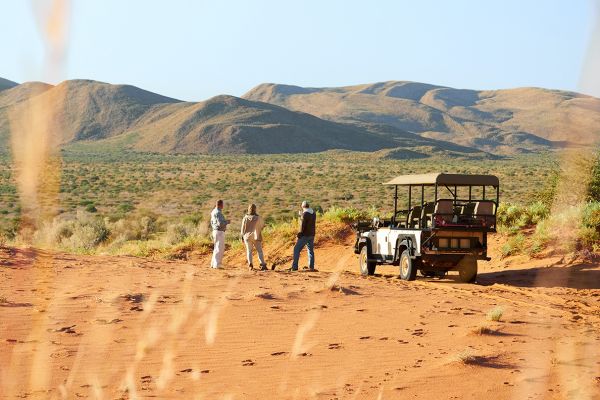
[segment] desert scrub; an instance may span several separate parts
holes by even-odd
[[[469,365],[467,364],[472,364],[476,362],[477,358],[473,353],[472,350],[467,349],[456,354],[452,359],[452,361],[462,364]]]
[[[346,223],[358,222],[356,221],[370,219],[378,213],[373,207],[367,210],[360,210],[350,207],[351,208],[330,207],[326,212],[322,213],[322,219],[326,221]]]
[[[91,253],[101,244],[107,240],[110,232],[103,219],[82,211],[79,211],[74,219],[64,219],[60,217],[55,218],[51,223],[46,224],[34,234],[34,243],[42,247],[57,248],[67,251],[77,253]]]
[[[600,252],[600,201],[588,202],[582,209],[581,218],[581,227],[579,228],[578,235],[579,246],[585,248],[593,250],[595,252]]]
[[[533,233],[530,238],[530,245],[528,246],[526,251],[528,255],[534,256],[542,252],[547,246],[551,240],[550,228],[549,227],[550,223],[547,219],[538,223]]]
[[[550,208],[540,200],[526,206],[505,202],[500,204],[497,214],[497,222],[501,231],[513,233],[524,227],[535,225],[547,218],[550,214]]]
[[[486,318],[490,321],[499,322],[503,316],[504,310],[502,307],[496,307],[486,313]]]
[[[525,236],[521,233],[516,234],[516,235],[508,237],[507,241],[502,245],[501,250],[501,254],[503,258],[513,255],[521,253],[524,249],[525,241]]]
[[[471,330],[472,334],[481,336],[486,335],[493,335],[497,333],[497,331],[491,327],[487,325],[479,325]]]

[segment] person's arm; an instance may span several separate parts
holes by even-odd
[[[247,219],[244,217],[242,221],[241,229],[241,233],[242,239],[245,233],[246,229],[246,227]]]
[[[219,227],[224,229],[227,225],[228,223],[223,214],[220,210],[219,213],[217,215],[218,219]]]
[[[307,219],[305,218],[306,214],[307,213],[303,213],[301,219],[301,228],[299,233],[298,234],[299,237],[304,235],[304,234],[306,231]]]

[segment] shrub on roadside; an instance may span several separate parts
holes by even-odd
[[[363,210],[359,210],[355,208],[346,208],[332,207],[322,214],[322,219],[326,221],[348,223],[352,223],[360,220],[369,219],[369,216],[367,212]]]
[[[497,214],[497,222],[499,226],[508,231],[515,231],[521,228],[537,224],[548,217],[550,214],[550,207],[540,201],[538,201],[526,206],[524,206],[506,202],[500,204]]]
[[[543,220],[537,224],[534,232],[531,237],[531,241],[530,246],[527,247],[527,253],[533,256],[543,251],[551,240],[551,236],[549,228],[549,224],[548,220]]]
[[[587,203],[582,209],[581,216],[581,226],[578,232],[578,239],[580,247],[591,249],[595,252],[600,252],[600,201],[592,201]]]
[[[509,237],[505,244],[501,247],[501,253],[502,257],[506,257],[520,253],[524,250],[525,238],[522,233],[517,233],[519,234]]]

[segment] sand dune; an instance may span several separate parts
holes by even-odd
[[[378,275],[366,278],[357,275],[356,260],[347,243],[317,248],[318,272],[247,272],[242,260],[230,254],[224,270],[210,270],[206,258],[172,262],[122,257],[89,257],[46,253],[30,250],[2,251],[0,273],[3,282],[0,321],[0,398],[135,398],[332,399],[457,398],[534,399],[600,398],[600,335],[600,266],[596,264],[564,265],[558,258],[523,262],[517,258],[486,264],[476,285],[460,284],[452,280],[420,279],[414,282],[399,281],[394,268],[381,268]],[[488,321],[486,314],[499,306],[504,310],[499,322]],[[270,250],[271,260],[277,256],[285,262],[286,255]]]

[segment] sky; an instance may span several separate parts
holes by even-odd
[[[392,80],[409,80],[469,89],[495,89],[531,86],[578,91],[600,96],[600,88],[585,83],[584,75],[595,76],[595,68],[590,67],[590,48],[596,27],[597,7],[593,0],[297,0],[189,0],[0,0],[3,17],[0,26],[0,77],[19,82],[38,80],[55,83],[65,79],[85,78],[112,83],[126,83],[183,100],[198,101],[220,94],[241,95],[260,83],[269,82],[318,87],[347,85]],[[48,53],[36,16],[52,1],[65,1],[69,6],[68,18],[60,22],[67,31],[66,48],[59,72],[48,73]]]

